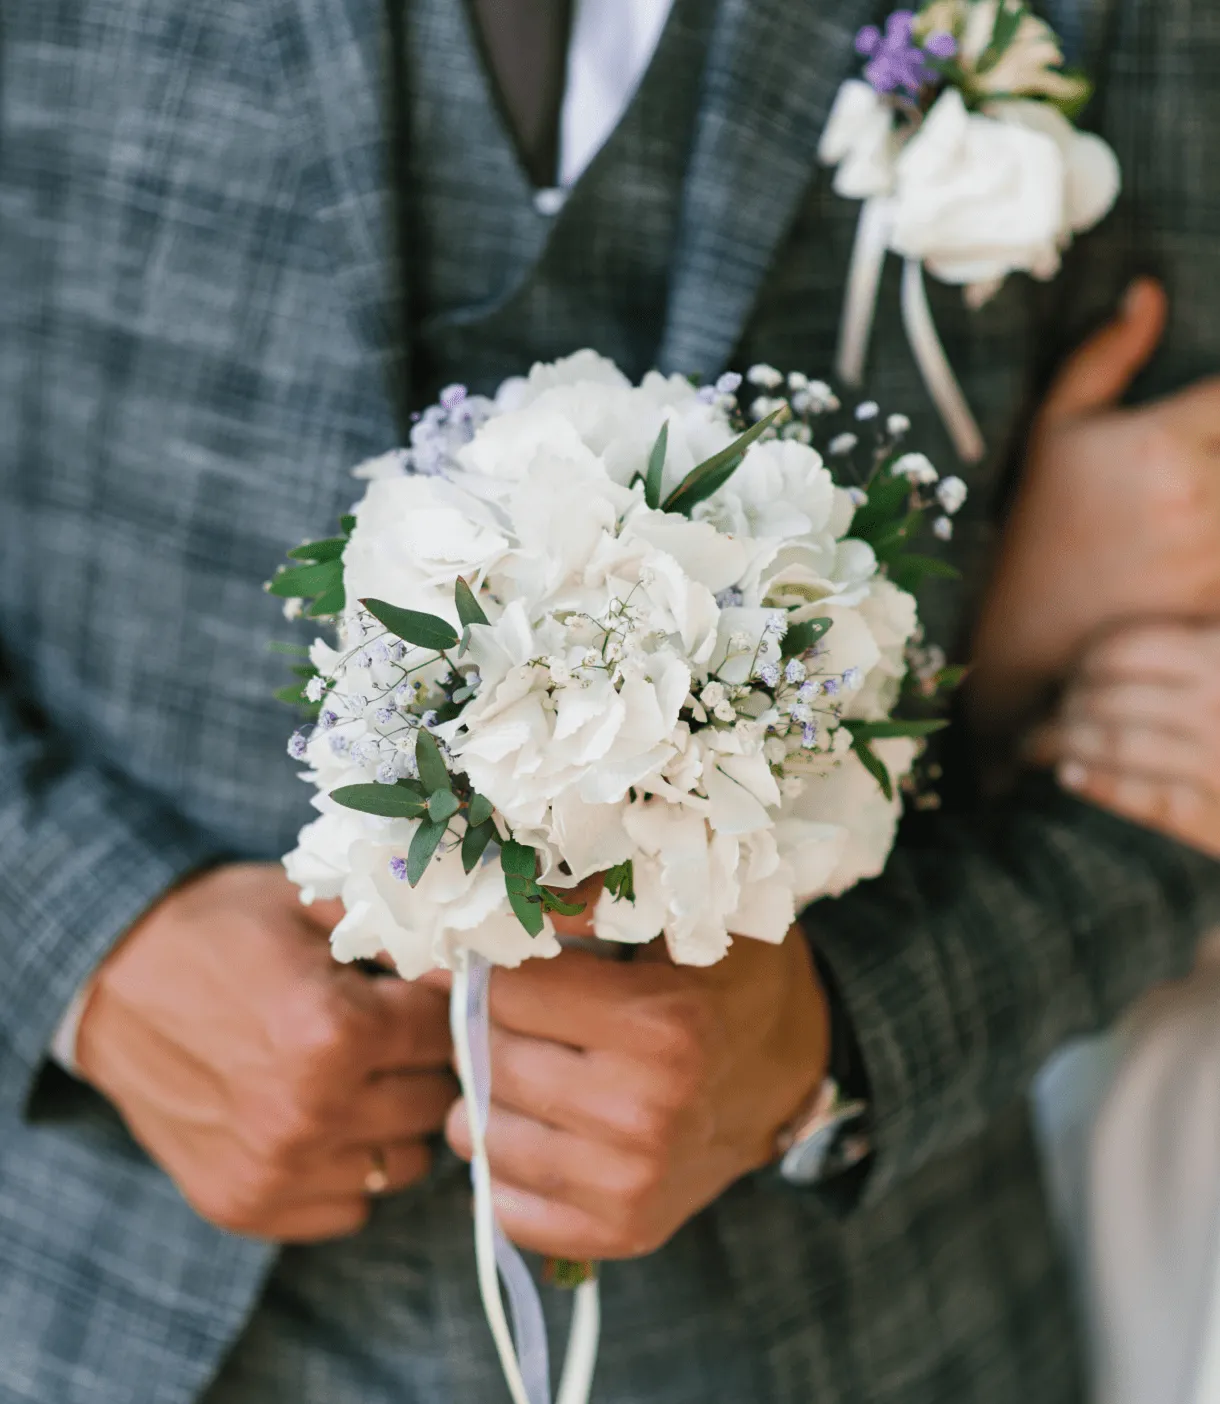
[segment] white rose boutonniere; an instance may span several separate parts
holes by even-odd
[[[921,273],[963,286],[968,305],[981,308],[1011,272],[1052,279],[1072,238],[1101,221],[1119,195],[1120,175],[1116,154],[1100,137],[1077,130],[1072,120],[1091,95],[1089,80],[1063,69],[1063,53],[1054,32],[1020,0],[933,0],[918,12],[897,10],[882,29],[868,25],[857,34],[856,49],[867,58],[863,80],[849,79],[840,89],[820,144],[820,159],[835,168],[834,189],[842,196],[864,200],[846,298],[837,369],[851,386],[861,382],[884,256],[891,251],[905,259],[902,314],[926,384],[964,461],[977,461],[984,451],[982,436],[935,333]]]

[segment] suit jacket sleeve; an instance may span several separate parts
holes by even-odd
[[[876,1152],[866,1190],[868,1199],[979,1132],[999,1109],[1023,1092],[1042,1062],[1065,1038],[1104,1026],[1150,984],[1186,970],[1200,934],[1220,917],[1220,864],[1060,793],[1049,781],[1035,780],[1004,806],[987,811],[913,816],[882,877],[805,913],[805,927],[832,970],[857,1035],[871,1088]]]
[[[12,684],[0,674],[0,971],[0,1117],[22,1114],[60,1021],[76,993],[120,937],[180,876],[216,860],[215,848],[152,798],[102,769],[75,761],[67,739],[51,733],[18,704]]]

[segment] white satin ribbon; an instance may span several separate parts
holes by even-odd
[[[980,461],[986,452],[983,437],[938,336],[927,299],[920,260],[904,260],[901,300],[903,321],[911,349],[926,386],[961,459],[969,464]],[[859,219],[849,272],[836,363],[837,374],[849,387],[858,388],[863,381],[867,349],[871,336],[884,261],[889,248],[892,223],[892,202],[880,196],[865,200]]]
[[[450,1023],[457,1057],[459,1078],[469,1117],[473,1153],[471,1170],[474,1195],[476,1268],[482,1301],[513,1404],[550,1404],[549,1354],[545,1322],[538,1291],[521,1255],[498,1227],[491,1198],[491,1180],[485,1142],[491,1087],[488,1000],[490,963],[475,952],[461,951],[456,962],[450,1004]],[[556,1404],[587,1404],[597,1355],[600,1330],[599,1288],[595,1277],[575,1290],[569,1345]],[[510,1332],[498,1278],[503,1280],[513,1321]]]

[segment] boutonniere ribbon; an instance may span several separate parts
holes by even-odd
[[[891,14],[883,29],[868,25],[857,34],[856,50],[867,59],[863,79],[849,79],[840,88],[819,146],[820,160],[835,167],[834,188],[841,196],[863,200],[846,292],[836,371],[849,386],[861,385],[885,257],[890,251],[904,259],[901,308],[906,332],[925,383],[962,460],[975,463],[984,455],[983,436],[940,342],[926,295],[924,271],[945,282],[961,285],[970,308],[983,307],[1010,273],[1023,272],[1047,281],[1059,272],[1062,253],[1076,235],[1098,223],[1114,204],[1121,184],[1116,154],[1099,136],[1077,130],[1073,121],[1092,93],[1088,79],[1062,69],[1063,55],[1056,34],[1020,0],[932,0],[919,11],[901,10]]]

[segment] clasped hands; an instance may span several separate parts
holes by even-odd
[[[355,1232],[367,1221],[369,1156],[383,1155],[391,1191],[405,1188],[428,1173],[428,1137],[442,1128],[458,1154],[470,1155],[469,1124],[450,1067],[446,976],[438,973],[413,983],[371,976],[332,961],[326,935],[342,913],[334,902],[305,908],[277,866],[234,865],[196,876],[159,902],[101,966],[80,1029],[77,1055],[82,1076],[112,1101],[135,1136],[203,1217],[232,1232],[277,1241],[313,1241]],[[776,1134],[819,1086],[827,1061],[827,1015],[805,938],[795,929],[779,947],[739,939],[723,962],[707,970],[675,967],[655,942],[633,963],[616,962],[579,950],[494,973],[491,985],[493,1099],[487,1135],[496,1209],[505,1232],[524,1248],[568,1258],[612,1259],[651,1252],[735,1180],[773,1159]],[[586,933],[584,918],[569,918],[567,934]]]

